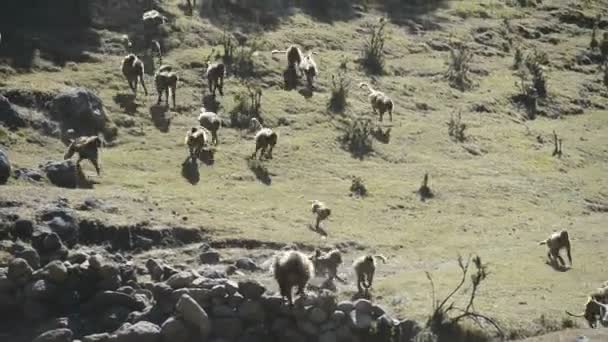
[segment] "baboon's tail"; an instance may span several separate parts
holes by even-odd
[[[584,317],[584,313],[579,314],[577,315],[578,314],[573,314],[571,313],[567,310],[565,310],[566,314],[570,315],[568,316],[577,317]]]
[[[64,155],[64,160],[70,159],[74,154],[76,150],[75,147],[75,142],[73,141],[72,140],[67,150]]]
[[[285,53],[288,51],[286,50],[272,50],[271,54],[281,53]]]
[[[386,263],[387,262],[387,258],[385,256],[381,255],[376,255],[373,257],[379,259],[383,261],[383,263]]]
[[[544,241],[540,241],[539,244],[539,245],[543,245],[547,244],[547,240],[542,240]]]

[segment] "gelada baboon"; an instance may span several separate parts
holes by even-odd
[[[599,322],[603,325],[608,325],[608,305],[600,303],[593,299],[594,298],[589,297],[587,302],[585,306],[585,311],[579,314],[573,314],[566,310],[566,314],[575,317],[582,317],[586,319],[590,328],[597,328]]]
[[[203,127],[192,127],[188,132],[185,138],[185,144],[187,145],[191,159],[194,160],[199,156],[204,146],[208,143],[210,134],[208,130]]]
[[[572,266],[571,247],[568,232],[565,230],[561,230],[563,231],[553,233],[548,239],[539,242],[539,245],[544,245],[546,244],[549,249],[548,254],[548,258],[553,262],[559,260],[562,266],[566,266],[564,259],[559,254],[561,249],[564,248],[566,249],[568,258],[571,266]]]
[[[324,254],[318,249],[316,249],[313,255],[309,256],[314,266],[317,275],[327,275],[329,279],[335,278],[342,282],[346,282],[338,276],[338,267],[343,263],[341,252],[336,249],[330,251]]]
[[[92,163],[95,168],[98,175],[100,174],[100,169],[98,160],[99,156],[98,150],[102,145],[101,139],[97,136],[90,136],[88,137],[80,137],[76,139],[71,141],[64,155],[64,160],[70,159],[75,153],[78,153],[77,167],[80,168],[80,163],[83,159],[87,159]]]
[[[160,67],[158,71],[155,75],[155,82],[156,88],[158,95],[158,99],[157,103],[160,104],[162,100],[162,95],[164,91],[167,105],[168,105],[169,101],[169,92],[171,92],[172,100],[174,109],[176,106],[176,90],[178,79],[178,77],[176,73],[172,71],[172,67],[166,65]]]
[[[208,66],[206,73],[208,84],[209,91],[215,96],[216,89],[218,89],[221,96],[223,96],[223,85],[225,73],[225,65],[222,63],[213,63]]]
[[[300,65],[303,59],[303,55],[300,49],[296,45],[291,45],[285,50],[273,50],[270,54],[284,53],[286,54],[287,62],[287,69],[298,70],[300,77],[302,72],[300,69]]]
[[[381,259],[386,264],[386,258],[381,255],[365,255],[358,258],[354,261],[353,266],[357,279],[357,286],[359,293],[363,293],[364,288],[366,293],[372,287],[376,265],[375,258]]]
[[[123,74],[127,80],[129,85],[133,92],[137,95],[138,80],[140,81],[146,96],[148,93],[145,85],[144,78],[144,65],[142,61],[133,54],[129,54],[123,59],[121,69]]]
[[[317,200],[311,200],[312,206],[312,213],[316,214],[316,218],[315,229],[319,229],[321,221],[326,220],[331,214],[331,209],[326,206],[325,203]]]
[[[255,159],[257,154],[260,149],[261,151],[259,157],[260,161],[265,154],[268,159],[272,159],[272,152],[274,147],[277,143],[278,139],[278,134],[271,129],[262,126],[260,122],[256,118],[252,118],[250,122],[251,127],[255,128],[256,130],[255,138],[256,146],[255,150],[250,159]]]
[[[314,266],[307,256],[300,252],[296,251],[286,251],[275,258],[272,269],[275,278],[279,285],[281,296],[287,299],[290,305],[293,305],[292,294],[292,288],[297,286],[297,290],[296,294],[303,295],[306,286],[309,280],[314,273]]]

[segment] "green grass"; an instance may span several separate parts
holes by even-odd
[[[12,181],[0,195],[30,201],[36,198],[51,199],[61,195],[75,202],[92,195],[119,205],[121,214],[104,214],[103,218],[116,223],[148,220],[157,225],[178,224],[180,216],[188,216],[188,225],[210,229],[213,238],[235,237],[326,246],[345,241],[356,241],[371,251],[385,253],[391,261],[380,267],[373,295],[400,316],[424,319],[431,309],[430,291],[424,272],[431,271],[440,295],[449,291],[458,279],[457,254],[477,253],[490,263],[491,273],[477,300],[477,309],[497,318],[508,327],[533,331],[541,324],[533,321],[542,314],[560,322],[564,309],[579,311],[587,293],[605,279],[607,251],[605,247],[605,215],[585,211],[584,198],[608,199],[608,159],[605,152],[608,117],[602,111],[590,109],[584,115],[556,120],[541,118],[521,125],[511,113],[524,113],[508,101],[516,91],[511,70],[512,56],[474,57],[475,65],[490,72],[489,76],[472,75],[477,87],[465,93],[452,89],[441,76],[447,69],[447,52],[427,51],[410,55],[407,49],[437,37],[446,38],[449,31],[467,32],[481,23],[475,19],[454,19],[463,11],[476,13],[479,3],[456,2],[436,13],[456,22],[447,21],[445,31],[431,31],[423,36],[407,35],[402,28],[389,23],[392,34],[387,41],[386,75],[378,78],[375,87],[392,97],[396,105],[389,145],[374,141],[374,152],[359,161],[339,146],[338,115],[327,111],[332,74],[346,58],[353,84],[369,80],[355,62],[364,41],[357,29],[376,19],[374,15],[335,24],[319,23],[301,13],[284,19],[280,26],[263,34],[264,48],[255,59],[263,88],[262,118],[280,134],[273,161],[264,162],[271,174],[272,185],[262,185],[248,168],[246,159],[255,149],[251,133],[222,128],[214,166],[200,165],[200,182],[193,186],[181,177],[181,166],[188,154],[182,138],[195,123],[204,85],[198,66],[212,49],[207,43],[222,33],[214,27],[209,38],[197,38],[194,33],[212,26],[196,16],[184,18],[173,0],[164,5],[169,12],[180,16],[177,23],[184,48],[177,45],[165,57],[165,63],[175,65],[181,79],[177,96],[179,111],[173,113],[169,133],[160,133],[151,123],[148,107],[156,102],[152,79],[147,78],[149,97],[139,96],[135,113],[126,113],[113,99],[115,95],[130,93],[119,71],[120,55],[103,56],[103,62],[63,69],[61,73],[43,72],[8,75],[7,87],[58,90],[73,84],[89,87],[99,93],[111,117],[131,116],[145,133],[144,137],[129,135],[127,129],[120,129],[117,146],[102,151],[102,177],[94,178],[92,167],[84,161],[85,172],[98,182],[94,190],[65,190]],[[320,73],[315,94],[310,98],[281,89],[284,57],[270,57],[270,50],[284,48],[291,43],[317,47]],[[17,166],[35,167],[47,159],[61,159],[64,147],[56,140],[44,138],[45,146],[25,143],[26,135],[10,134],[9,156]],[[574,268],[566,273],[556,272],[544,263],[546,250],[536,243],[557,229],[568,228],[573,239]],[[575,98],[583,81],[594,80],[595,76],[551,69],[547,73],[550,93]],[[470,139],[488,152],[481,156],[472,156],[448,136],[446,123],[453,111],[461,108]],[[330,236],[323,240],[306,227],[313,220],[308,203],[311,199],[324,200],[333,210],[326,226]],[[353,86],[345,116],[373,118],[366,93]],[[573,58],[583,42],[579,37],[561,36],[563,43],[557,48],[541,44],[553,59]],[[231,77],[226,81],[221,113],[225,119],[234,105],[232,95],[242,89],[241,81]],[[517,9],[490,6],[487,10],[490,17],[484,24],[499,25],[503,17],[518,17]],[[349,197],[352,176],[362,176],[371,195],[363,199]],[[415,193],[427,171],[436,197],[422,204]],[[552,145],[549,138],[554,129],[564,138],[564,156],[561,160],[551,157]],[[470,112],[471,104],[492,103],[493,113]],[[430,105],[430,111],[416,110],[416,102]],[[285,118],[291,125],[277,127],[280,118]],[[346,258],[350,260],[363,252],[351,251]],[[543,146],[536,142],[537,134],[546,138]]]

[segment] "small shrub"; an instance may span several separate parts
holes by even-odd
[[[380,74],[383,72],[385,60],[384,52],[384,48],[386,37],[385,27],[388,22],[383,18],[381,18],[378,23],[370,26],[371,31],[365,42],[363,50],[363,54],[361,62],[363,67],[370,73],[375,74]]]
[[[462,122],[461,113],[460,111],[455,117],[452,112],[450,119],[447,124],[448,126],[448,133],[451,138],[458,142],[463,142],[466,140],[466,136],[465,131],[467,127],[465,123]]]
[[[518,88],[519,92],[515,97],[515,100],[525,106],[528,116],[528,118],[532,120],[535,119],[537,110],[537,102],[538,94],[536,89],[533,83],[528,80],[527,74],[525,70],[521,70],[516,75],[520,78],[520,82],[515,82],[515,86]]]
[[[526,57],[525,63],[529,73],[532,77],[532,83],[536,92],[539,97],[546,97],[547,93],[546,79],[544,73],[542,65],[545,57],[541,54],[539,54],[535,53]]]
[[[358,119],[347,122],[344,128],[344,133],[341,138],[342,146],[354,156],[354,157],[361,158],[373,150],[373,142],[372,137],[373,125],[371,120],[367,119]]]
[[[259,43],[253,40],[250,45],[241,45],[237,47],[234,51],[235,51],[232,64],[232,73],[236,76],[242,78],[246,78],[251,77],[255,75],[255,67],[254,58],[256,54],[259,49]]]
[[[234,50],[235,48],[234,43],[234,39],[231,34],[230,34],[225,30],[224,29],[223,35],[220,42],[223,48],[223,53],[222,57],[223,63],[227,65],[231,65],[233,63],[234,59]]]
[[[361,177],[353,177],[350,188],[351,196],[359,198],[368,196],[368,192],[363,180]]]
[[[590,48],[592,51],[596,50],[599,46],[599,42],[598,42],[596,34],[597,34],[597,23],[596,23],[593,28],[593,29],[590,42]]]
[[[235,94],[233,98],[236,105],[230,112],[231,127],[243,129],[249,127],[251,118],[257,118],[262,124],[263,121],[260,115],[261,113],[261,107],[262,89],[257,85],[247,83],[244,90]]]
[[[328,105],[328,109],[336,113],[342,113],[346,108],[348,104],[347,100],[349,93],[351,84],[351,80],[346,76],[346,72],[342,69],[340,69],[336,75],[332,75],[331,96]]]
[[[516,70],[520,69],[523,61],[523,54],[520,47],[519,46],[515,48],[514,60],[513,65],[513,69]]]
[[[461,43],[453,43],[450,52],[450,57],[448,70],[446,76],[451,86],[460,90],[464,91],[471,88],[472,84],[472,80],[469,78],[470,66],[473,56],[473,54],[465,44]]]

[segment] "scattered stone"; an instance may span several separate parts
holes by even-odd
[[[209,250],[201,253],[199,258],[201,263],[204,264],[215,264],[219,263],[220,259],[220,253],[215,250]]]
[[[161,328],[162,342],[172,342],[191,341],[191,334],[187,326],[182,321],[177,319],[173,317],[169,317],[162,325]]]
[[[260,299],[266,290],[264,286],[258,282],[254,280],[246,280],[244,281],[239,281],[238,285],[239,291],[246,299],[256,300]]]
[[[65,160],[61,161],[50,161],[45,164],[41,165],[41,168],[44,172],[51,183],[56,186],[66,188],[75,188],[78,186],[80,173],[74,162],[71,160]]]
[[[189,287],[191,286],[196,277],[192,272],[186,271],[182,271],[184,272],[179,272],[173,275],[168,279],[165,282],[171,287],[175,289]]]
[[[15,221],[14,232],[15,237],[16,237],[23,240],[27,240],[31,239],[33,234],[34,230],[33,222],[30,220],[21,218]]]
[[[351,318],[357,329],[368,329],[371,327],[373,320],[370,314],[366,313],[360,312],[356,310],[352,312],[351,313]]]
[[[43,269],[43,273],[46,278],[51,281],[55,283],[60,284],[64,283],[67,278],[68,274],[67,268],[63,262],[57,261],[52,261],[46,265]]]
[[[0,185],[5,184],[8,180],[11,174],[11,165],[7,155],[1,148],[0,150]]]
[[[245,270],[248,271],[254,271],[258,270],[258,267],[254,261],[250,258],[240,258],[235,262],[235,266],[239,269]]]
[[[354,302],[354,307],[355,309],[358,313],[371,314],[373,306],[371,302],[369,300],[365,299],[359,299]]]
[[[81,251],[70,251],[67,259],[70,263],[75,264],[81,264],[85,262],[86,262],[89,257],[89,255]]]
[[[17,258],[21,258],[27,261],[27,262],[33,269],[37,269],[40,267],[41,261],[39,253],[33,248],[28,245],[22,244],[24,245],[18,245],[13,252],[13,255]]]
[[[149,273],[152,280],[157,282],[163,280],[164,271],[161,262],[155,259],[148,259],[145,265]]]
[[[45,332],[40,335],[33,340],[33,342],[72,342],[73,338],[73,332],[68,329],[63,328],[61,329],[57,329]]]
[[[320,324],[326,321],[328,317],[328,315],[325,311],[318,307],[314,307],[310,310],[309,314],[309,318],[312,322],[316,324]]]
[[[110,342],[161,342],[161,338],[160,327],[152,323],[145,321],[141,321],[134,324],[126,323],[124,324],[111,335]]]
[[[8,279],[14,283],[18,285],[23,285],[28,282],[32,275],[33,270],[27,262],[26,260],[20,258],[16,258],[9,262],[8,273]]]
[[[260,323],[264,321],[265,317],[265,313],[263,305],[259,301],[255,300],[247,300],[242,303],[239,309],[239,317],[240,317],[247,322],[256,322]]]
[[[110,334],[106,333],[101,333],[99,334],[95,334],[89,335],[82,337],[82,342],[108,342],[111,336]]]
[[[240,336],[243,331],[243,324],[241,320],[237,318],[219,318],[212,321],[213,330],[213,334],[219,338],[223,338],[229,341],[234,341]]]
[[[211,332],[211,323],[207,314],[198,303],[188,295],[184,293],[177,302],[175,310],[179,318],[181,318],[186,322],[191,324],[195,326],[199,329],[201,338],[206,339]]]

